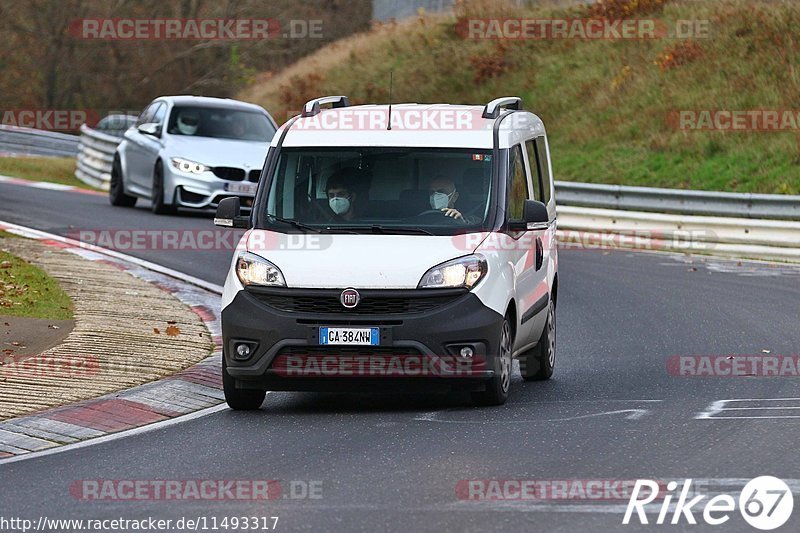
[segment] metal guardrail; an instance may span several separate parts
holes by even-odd
[[[669,251],[683,253],[713,255],[787,262],[800,262],[800,221],[764,220],[728,217],[692,216],[680,214],[649,213],[638,211],[627,211],[558,205],[559,246],[568,249],[587,250],[632,249]]]
[[[688,215],[800,221],[800,196],[705,191],[611,185],[558,181],[554,184],[559,205],[567,206]],[[76,179],[95,187],[108,189],[114,152],[121,138],[99,132],[85,125],[81,126],[81,137],[56,132],[0,125],[0,152],[12,154],[77,157]]]
[[[719,192],[610,185],[555,181],[557,200],[559,205],[608,209],[708,216],[787,220],[800,220],[800,196],[744,193]]]
[[[36,129],[4,125],[0,125],[0,153],[16,155],[74,157],[78,152],[79,136]]]
[[[77,155],[77,165],[75,173],[76,178],[83,182],[95,187],[108,190],[110,180],[110,176],[114,153],[122,138],[109,135],[96,131],[84,124],[80,128],[81,133],[79,147]]]

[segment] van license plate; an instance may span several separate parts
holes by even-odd
[[[319,327],[319,341],[320,345],[371,345],[375,346],[379,345],[379,328],[375,327],[371,328],[345,328]]]

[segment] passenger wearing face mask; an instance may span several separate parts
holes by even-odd
[[[332,218],[335,220],[351,221],[355,215],[355,207],[356,195],[350,182],[347,169],[343,169],[334,173],[328,180],[326,184],[326,190],[328,201],[328,205],[332,213]]]
[[[429,201],[432,209],[441,211],[446,216],[451,217],[463,223],[474,223],[473,217],[469,217],[465,218],[459,210],[455,208],[455,204],[458,200],[459,194],[452,179],[441,176],[437,176],[430,181],[429,186]]]

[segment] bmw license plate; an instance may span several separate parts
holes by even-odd
[[[375,346],[379,345],[379,328],[375,327],[369,328],[347,328],[319,327],[319,341],[320,345],[370,345]]]
[[[235,182],[231,183],[225,183],[225,190],[229,192],[235,193],[246,194],[255,194],[257,186],[257,183],[243,182]]]

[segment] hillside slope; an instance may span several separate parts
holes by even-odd
[[[401,24],[384,25],[330,45],[272,77],[261,76],[238,96],[263,105],[282,122],[308,99],[324,94],[348,94],[354,103],[387,102],[389,71],[394,73],[394,101],[482,103],[501,95],[520,95],[526,107],[540,115],[549,129],[556,179],[591,182],[717,190],[800,194],[800,132],[795,128],[779,131],[689,131],[675,127],[669,118],[681,110],[795,110],[800,109],[799,60],[800,4],[792,2],[725,0],[606,0],[605,6],[569,8],[519,8],[494,4],[462,3],[456,16],[421,16]],[[551,39],[547,40],[466,39],[459,30],[458,18],[576,18],[590,16],[588,9],[609,9],[632,3],[640,7],[629,16],[636,18],[656,18],[669,29],[679,20],[706,20],[711,36],[690,39],[604,40]]]

